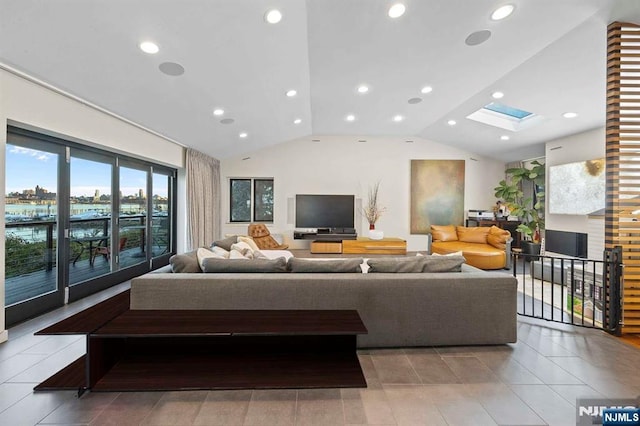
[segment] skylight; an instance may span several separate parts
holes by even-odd
[[[518,119],[523,119],[531,115],[533,113],[512,107],[499,103],[495,102],[491,102],[483,107],[483,108]]]
[[[496,102],[491,102],[468,116],[466,118],[489,125],[516,132],[532,126],[540,121],[542,117],[530,112]]]

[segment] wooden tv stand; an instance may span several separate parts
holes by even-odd
[[[379,240],[375,240],[367,237],[359,237],[355,239],[336,241],[324,241],[320,240],[311,242],[311,253],[316,254],[360,254],[371,255],[375,254],[398,255],[406,255],[407,249],[406,241],[399,238],[384,238]]]
[[[342,254],[342,241],[326,241],[320,240],[318,241],[312,241],[310,248],[310,252],[313,254]]]
[[[342,253],[347,254],[376,254],[399,255],[406,255],[407,251],[407,246],[406,241],[400,238],[385,238],[376,240],[366,237],[359,237],[355,240],[344,240],[342,243]]]
[[[99,391],[143,391],[156,390],[354,387],[367,387],[356,353],[356,336],[367,332],[356,310],[126,310],[89,332],[79,321],[63,321],[36,334],[87,334],[87,354],[37,386],[35,390],[77,389],[81,393],[86,390]]]

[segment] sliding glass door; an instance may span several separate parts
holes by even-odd
[[[52,137],[10,127],[7,136],[6,154],[5,223],[5,302],[7,325],[12,324],[122,282],[166,264],[170,256],[175,253],[175,170],[161,166]]]
[[[174,207],[173,209],[172,191],[173,177],[169,171],[159,171],[154,168],[152,176],[152,195],[151,199],[152,205],[151,240],[151,253],[154,260],[171,252],[171,244],[173,216]]]
[[[146,262],[148,255],[148,245],[147,241],[148,231],[148,184],[149,167],[133,167],[122,163],[119,167],[119,236],[120,256],[119,261],[120,267],[127,267]]]
[[[61,179],[64,154],[64,149],[24,138],[17,135],[8,136],[6,147],[5,194],[5,301],[7,323],[18,320],[24,315],[33,316],[62,305],[64,301],[64,274],[65,264],[61,256],[64,245],[58,243],[64,240],[61,230],[60,218],[64,216],[64,210],[60,211],[60,199],[65,197],[61,192]]]
[[[113,208],[112,197],[112,187],[113,159],[90,152],[72,149],[69,165],[70,170],[69,225],[69,257],[70,261],[69,274],[69,284],[72,285],[88,281],[99,276],[111,273],[115,269],[112,265],[112,212]]]

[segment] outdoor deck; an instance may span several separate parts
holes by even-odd
[[[57,268],[53,267],[51,270],[43,270],[10,278],[5,278],[5,306],[7,306],[56,290],[56,282]],[[93,278],[110,273],[110,266],[108,261],[102,256],[97,256],[92,266],[88,259],[83,259],[69,263],[71,286]],[[131,261],[134,257],[137,263],[145,260],[139,256],[140,252],[139,248],[126,249],[120,253],[122,264],[128,265],[135,264]]]

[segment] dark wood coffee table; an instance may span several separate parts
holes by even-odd
[[[102,391],[137,391],[160,390],[270,388],[367,387],[356,353],[356,336],[367,332],[356,310],[186,310],[180,311],[126,310],[87,334],[87,354],[36,387],[36,390],[67,389]],[[61,330],[50,327],[37,334],[63,334]]]

